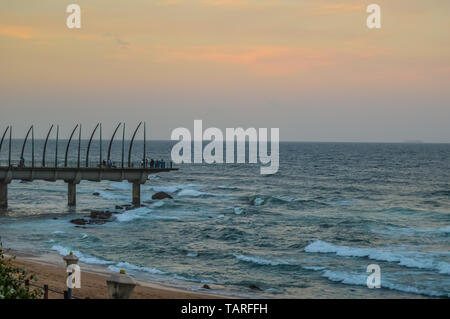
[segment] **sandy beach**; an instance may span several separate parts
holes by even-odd
[[[24,253],[14,252],[10,252],[6,254],[7,258],[17,257],[11,261],[15,266],[24,268],[30,273],[38,275],[38,282],[32,283],[41,286],[45,285],[49,285],[49,299],[63,299],[63,295],[50,290],[62,291],[67,290],[66,283],[67,274],[64,265],[52,259],[48,264],[35,256]],[[138,284],[133,291],[131,298],[134,299],[203,299],[226,298],[223,296],[205,293],[200,293],[162,285],[158,283],[137,280]],[[106,281],[109,276],[108,272],[102,269],[94,269],[92,268],[87,270],[83,267],[81,282],[81,288],[73,290],[73,296],[79,298],[83,299],[87,298],[92,299],[108,299],[108,293]]]

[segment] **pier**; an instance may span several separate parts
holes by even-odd
[[[106,159],[102,159],[102,141],[101,124],[99,123],[91,134],[86,152],[84,164],[81,159],[81,125],[77,125],[73,130],[66,145],[64,161],[58,161],[58,142],[59,126],[56,127],[56,147],[53,165],[47,165],[45,155],[49,137],[54,127],[52,124],[44,144],[41,163],[35,163],[34,126],[30,127],[23,142],[22,151],[19,159],[15,161],[11,159],[12,127],[8,126],[5,130],[0,141],[0,153],[6,136],[9,131],[8,162],[4,165],[0,165],[0,209],[6,209],[8,205],[8,185],[13,180],[29,181],[40,180],[51,182],[62,180],[67,184],[68,206],[76,206],[76,185],[83,181],[99,182],[104,180],[121,182],[126,181],[132,184],[132,205],[139,206],[141,202],[141,185],[146,182],[150,174],[179,170],[173,167],[171,162],[166,169],[165,165],[149,165],[146,149],[146,133],[145,122],[143,126],[144,140],[142,159],[138,164],[131,162],[131,157],[133,150],[133,143],[137,133],[142,125],[142,121],[136,128],[130,142],[128,154],[128,163],[125,162],[125,124],[119,122],[110,140]],[[116,165],[111,162],[111,148],[114,138],[121,125],[123,130],[122,139],[122,159],[120,164]],[[89,162],[89,151],[94,135],[99,128],[99,141],[100,149],[99,160],[95,162]],[[74,164],[68,161],[69,147],[76,129],[78,133],[78,147],[77,160]],[[25,146],[31,132],[32,154],[31,165],[27,166],[22,162]]]

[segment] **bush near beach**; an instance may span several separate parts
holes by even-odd
[[[0,250],[0,299],[36,299],[41,297],[44,292],[40,289],[30,289],[30,286],[25,285],[25,281],[28,280],[29,282],[38,280],[37,275],[29,274],[26,269],[13,266],[10,259],[5,258],[2,250]],[[14,259],[15,257],[11,258]]]

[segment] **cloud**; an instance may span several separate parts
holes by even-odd
[[[364,13],[364,5],[359,4],[341,3],[336,3],[334,4],[329,4],[321,5],[319,11],[320,13],[325,14],[331,14],[339,12],[339,13],[346,12],[352,12],[359,11],[363,10]]]
[[[184,0],[160,0],[154,3],[156,4],[154,5],[159,6],[169,6],[183,4]]]
[[[11,26],[5,25],[7,26],[0,26],[0,35],[1,35],[14,38],[27,39],[31,39],[33,36],[32,32],[27,28],[15,26]]]
[[[202,0],[202,3],[207,6],[222,7],[233,7],[256,6],[274,6],[279,4],[279,1],[275,0],[256,0],[258,1],[252,0]]]
[[[332,64],[331,54],[325,50],[312,49],[308,48],[283,46],[206,46],[174,47],[159,46],[157,58],[158,62],[173,62],[175,61],[200,62],[235,65],[247,68],[259,74],[268,75],[282,75],[303,72],[314,68],[326,66]]]

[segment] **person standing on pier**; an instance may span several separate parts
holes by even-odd
[[[19,165],[19,167],[24,167],[25,165],[25,160],[23,156],[20,158]]]

